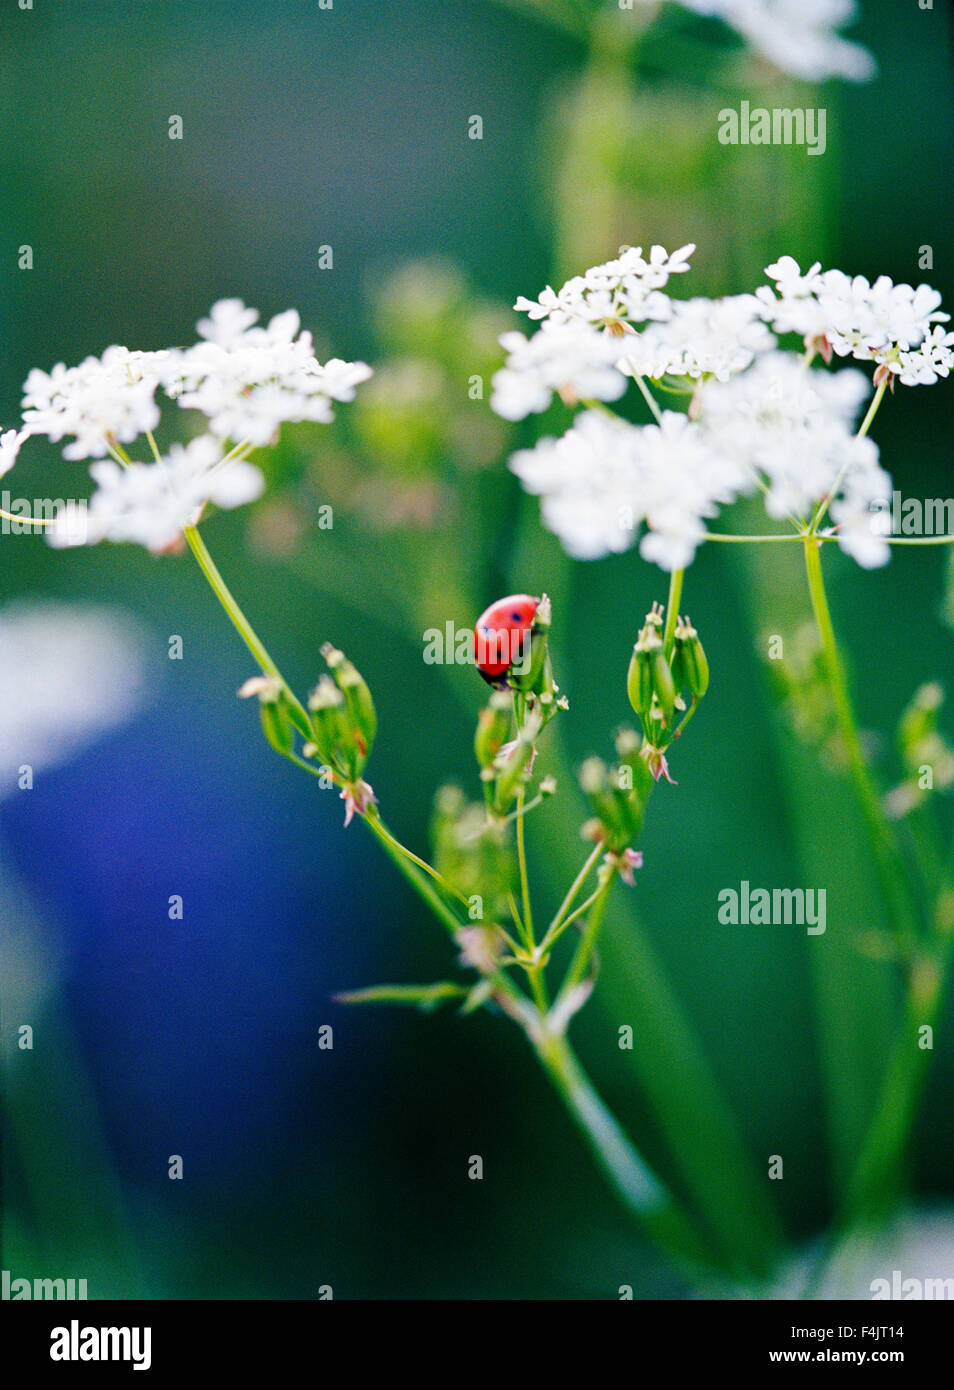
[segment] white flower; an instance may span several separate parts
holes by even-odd
[[[510,421],[547,409],[556,390],[572,403],[579,399],[616,400],[625,393],[627,382],[616,365],[620,352],[620,339],[579,321],[548,321],[529,339],[517,331],[503,334],[499,340],[508,353],[506,366],[493,375],[491,406],[496,413]]]
[[[954,332],[947,331],[937,324],[931,330],[917,349],[899,352],[898,361],[887,363],[891,372],[897,374],[902,385],[934,385],[940,377],[947,377],[954,366]]]
[[[259,311],[246,307],[242,299],[232,298],[218,301],[211,309],[208,317],[199,320],[196,326],[200,337],[213,342],[224,348],[233,347],[259,319]]]
[[[4,476],[13,466],[16,461],[23,442],[28,436],[25,430],[18,431],[11,429],[0,434],[0,477]]]
[[[670,301],[672,313],[668,321],[651,324],[637,335],[627,336],[623,345],[625,354],[621,361],[622,370],[659,380],[665,374],[695,378],[711,374],[722,380],[748,367],[757,353],[773,349],[776,341],[760,318],[761,304],[754,295],[743,294],[714,300],[705,298]]]
[[[105,458],[112,442],[130,443],[144,433],[157,427],[160,411],[153,397],[169,354],[131,352],[123,346],[109,347],[100,358],[89,357],[72,369],[58,363],[49,374],[34,368],[24,384],[23,421],[28,433],[44,435],[54,443],[69,435],[74,440],[62,451],[66,459]]]
[[[207,416],[210,432],[221,439],[246,440],[257,447],[270,443],[282,423],[300,421],[326,423],[334,419],[331,402],[353,400],[356,386],[373,374],[365,363],[350,363],[334,359],[322,367],[315,356],[310,332],[300,332],[299,314],[293,310],[275,316],[265,328],[254,326],[258,312],[246,309],[241,300],[226,300],[214,305],[209,316],[197,325],[204,339],[191,348],[170,355],[163,378],[167,392],[184,408],[194,409]]]
[[[93,464],[90,470],[97,487],[87,507],[85,533],[79,536],[75,518],[60,516],[49,530],[47,539],[56,547],[104,541],[136,543],[158,553],[176,542],[185,526],[195,523],[207,502],[229,510],[257,498],[264,488],[264,478],[260,470],[244,460],[234,459],[222,464],[221,444],[211,436],[200,436],[185,446],[173,445],[167,456],[154,463],[122,467],[110,459]]]
[[[877,447],[871,439],[857,437],[853,424],[871,388],[867,377],[855,368],[832,372],[807,369],[792,354],[772,353],[759,358],[750,370],[724,383],[706,383],[697,396],[701,424],[721,449],[759,475],[767,486],[766,509],[772,518],[810,520],[815,507],[835,489],[830,511],[843,549],[866,567],[886,562],[890,552],[876,525],[870,504],[891,494],[891,478],[879,467]]]
[[[107,730],[130,718],[146,698],[144,657],[151,641],[130,615],[117,608],[22,599],[0,609],[0,776],[0,798],[16,791],[17,770],[25,764],[43,772],[62,763]]]
[[[685,7],[699,14],[720,17],[781,69],[810,81],[823,81],[830,77],[841,77],[856,81],[869,80],[877,70],[874,60],[866,49],[843,38],[836,30],[853,22],[857,15],[856,0],[680,0]]]
[[[896,285],[885,275],[872,284],[863,276],[850,277],[838,270],[822,271],[817,262],[803,275],[793,258],[785,256],[765,271],[775,283],[775,291],[764,285],[755,291],[764,317],[778,333],[797,332],[815,346],[824,339],[838,356],[893,365],[932,335],[935,326],[950,319],[940,308],[941,294],[924,283],[916,288],[904,283]],[[933,336],[931,342],[940,365],[950,365],[947,340]],[[909,362],[907,385],[929,378],[921,363]]]
[[[535,302],[520,296],[513,307],[527,313],[531,319],[559,324],[577,321],[601,327],[627,321],[634,324],[669,317],[669,297],[661,293],[671,275],[689,271],[688,258],[695,249],[694,244],[689,244],[670,254],[657,244],[652,247],[648,261],[643,258],[641,248],[626,248],[618,258],[594,267],[566,282],[558,293],[548,286]]]
[[[643,556],[670,570],[688,565],[705,533],[703,518],[715,514],[719,502],[728,501],[748,482],[745,470],[723,455],[698,426],[684,415],[665,412],[660,425],[634,426],[598,411],[585,411],[561,439],[542,439],[535,449],[517,452],[510,464],[528,492],[540,496],[543,522],[558,535],[568,553],[576,558],[592,559],[631,547],[643,522],[648,527],[639,546]]]

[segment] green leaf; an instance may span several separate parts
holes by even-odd
[[[419,1008],[425,1012],[431,1012],[443,1003],[454,999],[465,998],[469,992],[466,988],[448,981],[442,981],[427,985],[382,985],[336,994],[333,998],[337,1003],[352,1004],[382,1003],[407,1005]]]

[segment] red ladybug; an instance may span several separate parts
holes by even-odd
[[[477,668],[482,677],[491,684],[498,684],[516,660],[521,662],[528,655],[531,631],[539,599],[525,594],[517,594],[500,599],[489,606],[478,619],[474,629],[474,649]]]

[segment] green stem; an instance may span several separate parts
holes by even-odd
[[[578,946],[560,990],[560,997],[564,998],[583,980],[598,937],[609,892],[615,877],[614,872],[607,870],[605,882],[600,886],[590,911]]]
[[[662,413],[658,404],[643,379],[641,375],[634,373],[633,378],[651,411],[657,424],[662,424]]]
[[[533,1048],[602,1169],[627,1209],[662,1246],[691,1266],[712,1265],[714,1257],[707,1239],[701,1235],[693,1219],[672,1197],[640,1157],[615,1119],[595,1090],[564,1036],[545,1035]]]
[[[671,571],[669,593],[667,602],[666,619],[663,640],[664,653],[667,661],[671,659],[674,642],[674,635],[678,619],[678,611],[681,600],[684,575],[682,568]]]
[[[857,432],[857,437],[862,438],[866,436],[873,422],[885,393],[889,381],[885,377],[875,392],[863,421]],[[839,472],[832,486],[816,512],[812,521],[812,532],[817,530],[831,503],[837,494],[849,465],[847,460]]]
[[[535,946],[525,843],[523,809],[525,792],[521,787],[517,799],[517,810],[516,833],[523,913],[523,923],[529,950]]]
[[[805,537],[804,548],[809,593],[821,642],[839,730],[851,778],[869,833],[883,891],[890,906],[895,926],[902,940],[910,945],[919,935],[918,919],[907,890],[907,871],[866,763],[841,661],[825,590],[819,548],[814,537]]]
[[[260,640],[229,589],[214,562],[196,526],[186,526],[184,530],[184,536],[210,586],[236,629],[263,672],[279,682],[295,716],[294,723],[305,739],[311,737],[311,723],[305,710],[284,679],[264,645]]]
[[[445,880],[441,874],[428,863],[402,844],[384,825],[376,811],[372,808],[367,814],[368,820],[374,823],[372,827],[382,840],[387,842],[396,850],[430,877],[447,893],[465,905],[469,905],[467,898]]]
[[[540,944],[541,953],[548,948],[562,931],[561,926],[564,914],[568,912],[587,877],[603,852],[603,845],[601,841],[594,846],[567,892],[554,917],[548,927]]]

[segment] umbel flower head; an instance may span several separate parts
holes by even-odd
[[[54,525],[47,534],[53,545],[129,541],[156,551],[167,549],[210,503],[226,509],[257,499],[264,486],[264,476],[245,456],[250,449],[274,443],[284,422],[326,423],[334,419],[333,403],[353,400],[357,387],[371,375],[370,366],[333,359],[322,365],[315,357],[311,334],[300,330],[299,314],[291,309],[259,327],[258,313],[236,298],[219,301],[198,324],[199,341],[189,348],[139,352],[115,345],[71,368],[59,363],[49,372],[32,369],[24,385],[22,428],[0,435],[0,475],[9,469],[27,438],[40,435],[57,444],[66,441],[62,455],[68,460],[93,460],[90,471],[97,488],[89,502],[89,524],[80,538],[76,526]],[[204,416],[204,433],[160,456],[152,436],[160,423],[159,392],[182,408]]]
[[[647,261],[637,249],[571,280],[557,292],[548,287],[535,302],[520,297],[514,306],[541,324],[534,336],[504,334],[507,363],[494,379],[493,407],[510,419],[547,408],[556,392],[567,406],[583,405],[569,429],[514,454],[510,465],[528,492],[540,497],[543,520],[575,558],[590,559],[626,550],[638,540],[642,557],[670,571],[686,568],[723,505],[761,491],[770,519],[794,521],[799,529],[820,523],[865,568],[885,563],[890,553],[879,518],[893,485],[868,434],[870,412],[858,427],[868,399],[887,384],[931,385],[954,368],[954,340],[936,290],[811,268],[804,273],[789,256],[768,267],[769,286],[721,299],[672,300],[665,289],[672,274],[686,272],[692,245],[670,255],[654,246]],[[604,405],[622,398],[627,381],[634,381],[656,418],[636,426]],[[690,398],[688,413],[660,408],[646,381],[676,388]],[[874,379],[857,368],[825,369],[837,357],[874,365]],[[790,333],[802,340],[795,351],[781,345]]]

